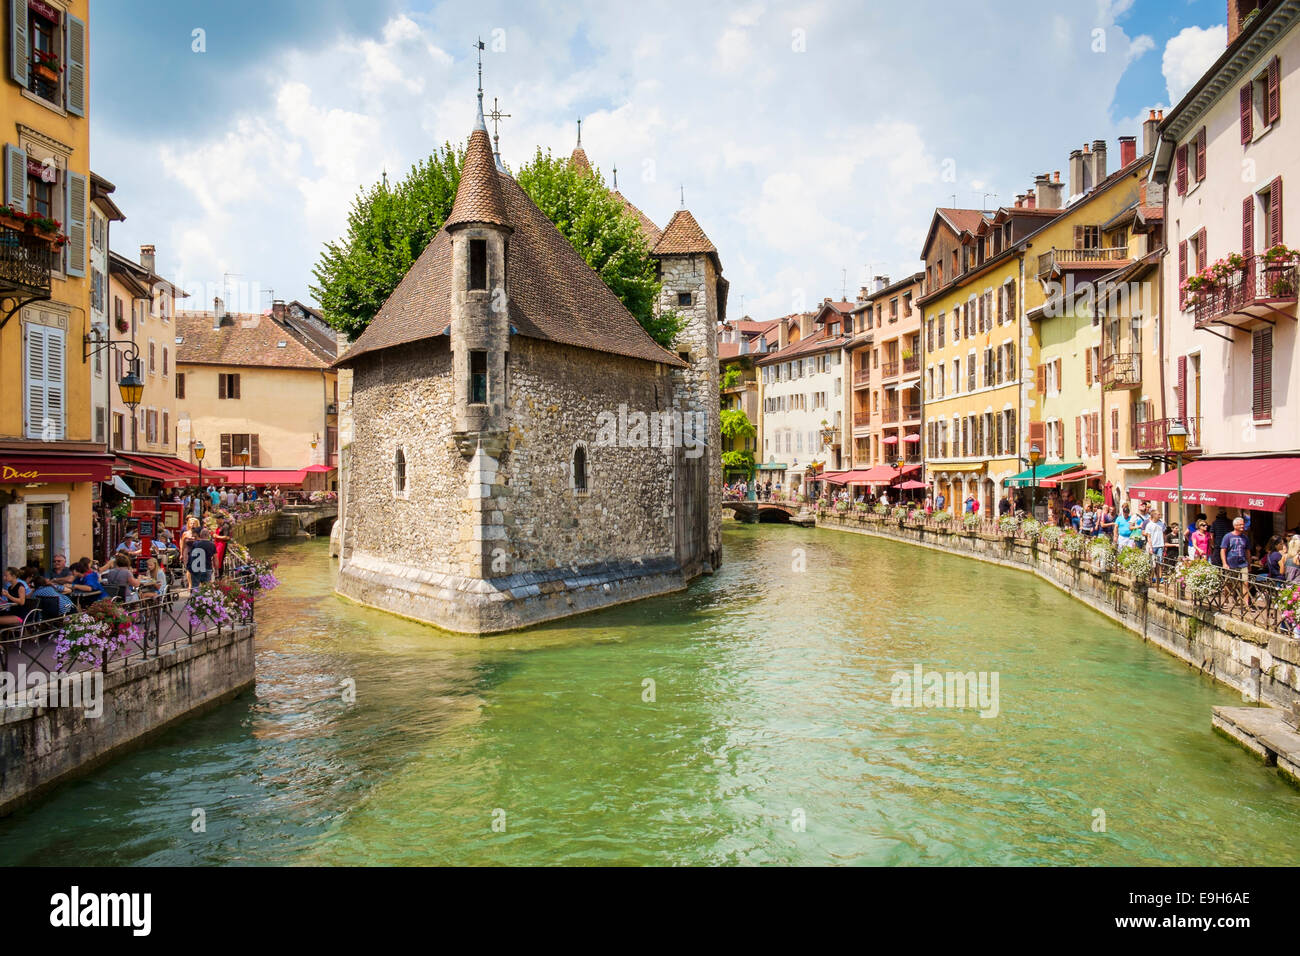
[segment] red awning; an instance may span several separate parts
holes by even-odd
[[[246,485],[301,485],[305,477],[306,469],[294,470],[249,469],[246,473]],[[227,481],[233,484],[245,484],[245,470],[236,468],[222,470],[218,472]],[[205,470],[205,477],[209,472]]]
[[[852,470],[843,472],[825,473],[821,479],[833,484],[864,484],[870,481],[866,476],[870,473],[865,470]]]
[[[112,477],[113,456],[104,455],[47,453],[31,455],[0,455],[0,484],[64,483],[107,481]]]
[[[1282,511],[1290,495],[1300,492],[1300,457],[1279,457],[1199,460],[1184,465],[1182,471],[1183,499],[1185,503],[1241,508],[1249,510]],[[1178,471],[1171,470],[1163,474],[1143,481],[1129,489],[1130,495],[1142,500],[1177,502]]]
[[[166,489],[199,485],[198,466],[171,456],[134,453],[119,453],[116,470],[161,482]],[[203,474],[203,483],[221,484],[224,480],[220,475],[211,470],[205,470]]]
[[[924,489],[929,487],[926,483],[914,480],[910,480],[899,483],[896,487],[901,490],[915,490]]]
[[[324,464],[312,464],[301,470],[306,473],[327,473],[336,470],[335,466]]]
[[[1087,480],[1093,478],[1099,477],[1104,473],[1094,470],[1080,469],[1061,475],[1039,481],[1038,485],[1042,487],[1053,488],[1065,483]]]

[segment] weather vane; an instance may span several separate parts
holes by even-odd
[[[493,132],[494,152],[499,153],[499,120],[506,118],[511,118],[511,114],[502,113],[499,109],[497,98],[494,95],[493,106],[493,110],[487,114],[487,118],[493,122]]]

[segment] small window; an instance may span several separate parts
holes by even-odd
[[[469,290],[487,290],[487,243],[485,239],[470,239],[469,244]]]
[[[585,494],[588,489],[588,481],[586,451],[584,447],[580,445],[574,449],[573,458],[573,490],[579,494]]]
[[[185,399],[185,373],[178,373],[175,378],[175,397],[178,399]]]
[[[680,292],[677,294],[678,306],[681,307],[690,307],[692,304],[692,292]]]
[[[219,392],[218,398],[222,400],[229,399],[240,399],[240,376],[238,373],[228,374],[223,373],[218,375]]]
[[[394,463],[394,487],[396,494],[404,496],[407,492],[406,460],[403,449],[399,447],[395,452]]]
[[[469,402],[473,404],[488,404],[488,395],[487,356],[486,351],[478,350],[471,350],[470,355]]]
[[[678,352],[680,360],[689,363],[691,359],[689,351]]]

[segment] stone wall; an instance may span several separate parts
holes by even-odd
[[[254,685],[254,626],[200,636],[193,644],[178,644],[164,649],[160,657],[134,661],[103,676],[103,713],[93,718],[81,707],[0,707],[0,814],[8,813],[50,787],[90,769],[170,725],[222,703]]]
[[[1025,540],[978,533],[973,534],[900,524],[895,520],[866,514],[820,518],[816,526],[881,537],[1028,571],[1035,574],[1147,640],[1225,684],[1268,703],[1287,708],[1300,698],[1300,640],[1268,631],[1242,621],[1141,586],[1124,573],[1096,571],[1086,559],[1070,559],[1060,552],[1047,552]]]

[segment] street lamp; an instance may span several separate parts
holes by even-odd
[[[242,476],[242,483],[245,489],[247,488],[246,471],[247,464],[250,456],[247,447],[237,454],[236,459],[243,469]]]
[[[1030,516],[1035,517],[1036,479],[1036,470],[1037,466],[1042,459],[1042,452],[1039,446],[1035,443],[1030,446],[1029,451],[1029,459],[1031,466]]]
[[[83,365],[92,356],[106,350],[122,353],[127,371],[118,384],[123,403],[129,407],[133,425],[133,434],[135,426],[135,412],[141,400],[144,386],[137,372],[139,361],[139,348],[133,340],[118,340],[102,337],[97,328],[83,335]],[[108,439],[111,445],[111,429]]]
[[[1182,420],[1177,418],[1168,428],[1166,436],[1167,445],[1170,452],[1176,456],[1177,468],[1177,511],[1180,527],[1180,539],[1178,543],[1178,555],[1181,560],[1185,553],[1184,542],[1187,536],[1184,525],[1184,513],[1182,471],[1183,459],[1187,446],[1188,432]]]
[[[200,519],[202,518],[203,508],[203,499],[204,495],[202,481],[202,464],[205,453],[205,447],[201,441],[196,441],[193,446],[193,450],[195,457],[198,462],[198,495],[200,507],[199,514]]]

